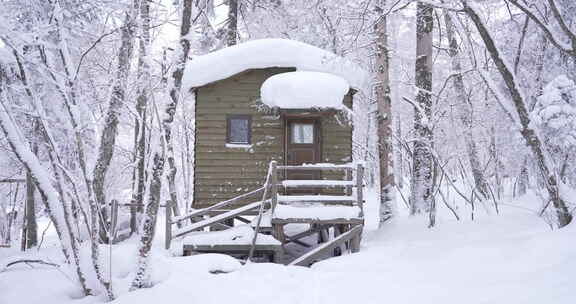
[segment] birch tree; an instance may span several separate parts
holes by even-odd
[[[139,220],[143,212],[146,177],[146,162],[147,130],[148,104],[149,96],[151,92],[149,85],[151,78],[150,63],[148,58],[150,45],[150,3],[147,1],[142,1],[139,10],[138,26],[139,32],[138,67],[138,83],[136,106],[137,117],[135,118],[134,147],[134,158],[133,189],[130,224],[131,228],[131,232],[136,232],[140,221]]]
[[[390,216],[390,208],[391,194],[394,181],[394,176],[392,173],[392,146],[390,141],[392,133],[391,128],[392,111],[391,107],[390,86],[389,56],[387,26],[387,16],[385,12],[386,4],[386,0],[382,0],[377,3],[375,10],[377,16],[377,20],[374,26],[376,51],[376,68],[375,66],[376,81],[374,88],[375,97],[378,108],[377,114],[378,132],[378,142],[380,177],[380,221],[382,222]]]
[[[431,127],[432,103],[431,93],[432,87],[432,45],[433,23],[433,7],[422,2],[418,2],[416,16],[416,61],[415,78],[417,93],[415,107],[414,127],[416,138],[413,145],[412,158],[412,168],[410,207],[411,207],[410,214],[414,215],[430,210],[433,206],[432,183],[432,169],[433,163],[432,154],[433,136]]]

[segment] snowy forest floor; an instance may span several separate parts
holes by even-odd
[[[285,266],[265,263],[242,266],[239,262],[227,256],[213,254],[188,257],[170,257],[169,253],[161,250],[163,231],[158,231],[157,246],[152,263],[152,280],[157,284],[152,288],[127,293],[135,260],[137,240],[132,239],[110,248],[112,252],[112,276],[118,297],[114,303],[165,303],[304,303],[308,304],[329,303],[486,303],[573,303],[576,272],[576,223],[560,230],[551,230],[548,224],[534,213],[539,205],[533,196],[529,195],[500,206],[500,215],[477,208],[474,221],[460,209],[461,220],[457,221],[445,211],[440,210],[437,225],[434,229],[427,229],[426,216],[410,218],[402,210],[380,230],[375,230],[373,221],[365,233],[361,253],[334,258],[317,263],[310,268]],[[99,297],[79,298],[65,272],[49,266],[19,264],[0,271],[0,303],[47,303],[78,304],[102,302]],[[61,256],[53,235],[47,235],[41,250],[32,250],[25,255],[12,249],[0,249],[0,264],[24,257],[39,258],[59,263]],[[228,273],[212,274],[213,269]]]

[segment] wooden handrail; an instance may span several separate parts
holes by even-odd
[[[258,194],[264,191],[264,187],[262,187],[252,191],[233,198],[216,204],[209,207],[198,210],[178,217],[173,218],[172,224],[185,220],[192,217],[197,217],[202,216],[206,214],[215,209],[221,208],[229,205],[246,198],[252,195]]]
[[[264,186],[264,193],[261,201],[265,201],[269,189],[276,189],[275,184],[276,186],[276,169],[277,163],[273,159],[270,163],[268,172]],[[262,216],[265,208],[265,204],[263,202],[260,206],[259,211],[257,218],[256,226],[254,228],[254,233],[250,249],[249,254],[246,261],[251,261],[253,256],[261,223]],[[276,197],[275,190],[272,196]]]

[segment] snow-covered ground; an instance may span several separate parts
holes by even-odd
[[[158,248],[154,257],[152,278],[157,284],[152,288],[127,293],[135,257],[135,239],[112,248],[113,259],[112,272],[118,298],[114,303],[231,303],[331,303],[499,303],[574,303],[574,283],[576,279],[576,224],[560,230],[551,230],[547,223],[535,215],[536,205],[531,197],[523,197],[509,204],[500,206],[500,215],[478,209],[474,221],[461,209],[462,221],[457,221],[442,210],[436,227],[428,230],[425,217],[407,218],[402,210],[379,231],[371,230],[365,233],[361,253],[324,260],[310,268],[265,264],[242,265],[230,257],[212,254],[189,257],[171,257],[161,249],[161,236],[157,241]],[[0,303],[89,303],[100,302],[98,298],[71,299],[78,296],[64,273],[53,267],[21,264],[0,272]],[[55,240],[48,236],[41,251],[29,255],[57,262],[58,248],[49,244]],[[14,259],[15,251],[0,249],[0,259],[4,258],[4,262]]]

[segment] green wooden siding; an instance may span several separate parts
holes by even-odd
[[[258,111],[257,106],[260,95],[260,87],[267,78],[275,74],[295,70],[291,69],[270,68],[251,70],[197,89],[196,94],[195,175],[194,208],[201,208],[239,195],[255,189],[263,184],[270,160],[276,160],[283,165],[284,130],[281,116]],[[322,116],[322,150],[323,162],[343,163],[351,161],[352,149],[352,128],[346,123],[340,124],[334,115]],[[227,114],[249,114],[252,118],[252,145],[251,149],[226,147]],[[347,94],[345,104],[351,108],[352,98]],[[329,174],[323,178],[332,178]]]

